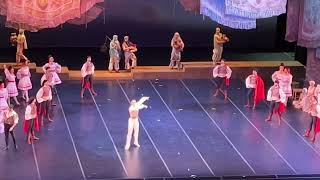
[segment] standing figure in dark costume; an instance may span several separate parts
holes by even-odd
[[[217,81],[218,87],[214,95],[215,96],[217,96],[219,92],[219,90],[222,90],[224,93],[225,100],[226,100],[228,96],[227,95],[227,89],[230,84],[230,79],[232,72],[231,68],[225,64],[225,60],[224,62],[223,58],[218,66],[217,64],[213,70],[213,76]]]
[[[89,89],[89,90],[95,97],[97,94],[93,88],[93,78],[95,67],[93,63],[92,62],[91,56],[87,56],[87,60],[83,65],[81,69],[82,82],[81,93],[81,98],[83,98],[84,93],[85,89]]]
[[[43,120],[44,116],[46,116],[49,122],[53,122],[53,121],[50,117],[50,109],[52,98],[52,90],[50,86],[49,87],[49,82],[46,80],[44,80],[42,86],[38,91],[36,95],[37,102],[39,103],[39,119],[40,121],[42,126],[44,125],[44,121]]]
[[[269,115],[266,121],[271,121],[272,117],[274,112],[278,114],[279,117],[278,122],[280,126],[282,118],[281,116],[285,108],[286,96],[285,94],[279,85],[279,81],[277,79],[275,82],[274,80],[274,84],[269,90],[267,96],[267,100],[270,101],[269,110]]]
[[[13,131],[17,124],[18,124],[19,118],[18,114],[14,111],[13,106],[14,105],[10,105],[7,111],[5,112],[4,113],[4,123],[5,137],[5,141],[6,145],[5,150],[8,150],[9,146],[8,141],[9,143],[9,132],[11,136],[14,144],[14,147],[17,151],[17,147],[16,140],[14,135],[14,131]]]
[[[247,104],[244,106],[250,108],[251,106],[251,101],[254,101],[252,102],[253,106],[253,109],[255,109],[257,104],[265,99],[264,82],[260,76],[258,75],[257,70],[253,70],[251,75],[249,75],[246,79],[246,88],[248,89],[247,98]],[[254,100],[251,100],[252,99]]]
[[[25,113],[24,130],[24,131],[27,135],[27,143],[30,144],[31,144],[33,140],[38,140],[40,139],[35,136],[35,130],[39,131],[40,130],[40,126],[38,118],[38,114],[37,110],[36,99],[32,98],[32,100],[31,98],[28,105],[26,108]]]

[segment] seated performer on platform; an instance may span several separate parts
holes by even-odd
[[[6,65],[4,65],[4,71],[6,78],[7,82],[7,86],[6,87],[8,91],[8,96],[9,96],[8,100],[8,104],[12,103],[10,102],[11,98],[13,98],[16,104],[19,105],[21,104],[17,101],[18,92],[16,84],[16,77],[14,73],[14,68],[11,66],[10,65],[7,69]]]
[[[120,43],[118,40],[118,36],[117,35],[113,35],[113,38],[110,43],[109,56],[110,56],[109,65],[108,70],[109,68],[109,72],[112,72],[114,69],[118,74],[119,70],[120,53],[121,50]]]
[[[21,58],[27,60],[29,59],[24,55],[23,51],[28,48],[27,45],[26,37],[24,33],[24,30],[23,29],[19,29],[19,33],[17,39],[17,43],[16,58],[16,62],[17,64],[20,63]]]
[[[40,126],[38,118],[37,110],[36,99],[32,98],[26,108],[25,113],[24,130],[24,131],[27,135],[27,143],[30,144],[34,140],[38,140],[40,139],[36,137],[35,134],[34,130],[40,131]]]
[[[5,150],[8,150],[9,146],[9,133],[10,133],[14,144],[14,148],[17,150],[16,140],[14,135],[14,131],[13,131],[17,124],[18,124],[19,118],[18,114],[14,111],[13,106],[14,105],[10,105],[10,106],[7,111],[4,112],[4,121],[5,137],[5,141],[6,145]]]
[[[58,75],[58,73],[61,73],[61,65],[57,64],[59,63],[54,62],[54,59],[52,55],[49,55],[48,58],[48,63],[47,63],[42,67],[45,74],[48,71],[52,73],[53,77],[53,81],[52,79],[53,84],[52,87],[54,92],[54,86],[62,83]]]
[[[136,45],[129,41],[129,36],[125,36],[124,39],[124,41],[122,45],[122,48],[124,52],[125,56],[125,69],[128,70],[132,69],[137,66],[137,58],[135,54],[133,53],[137,52],[137,48]],[[132,61],[132,65],[130,65],[130,60]]]
[[[172,69],[175,68],[179,69],[180,68],[181,54],[182,50],[183,52],[184,47],[184,43],[179,33],[177,32],[176,32],[173,37],[171,41],[172,52],[171,53],[170,63],[169,67]]]
[[[0,81],[0,111],[7,111],[8,109],[8,102],[7,104],[8,98],[8,91],[5,87],[5,86],[4,82]]]
[[[251,101],[253,104],[253,109],[255,109],[257,104],[265,99],[265,96],[264,83],[263,79],[258,75],[257,70],[253,70],[251,75],[249,75],[246,79],[246,88],[248,89],[247,96],[247,104],[244,106],[250,108],[251,106]],[[251,100],[252,99],[254,100]]]
[[[83,65],[81,69],[82,82],[81,85],[81,98],[83,98],[85,89],[89,89],[89,90],[95,97],[97,94],[93,88],[93,78],[95,67],[93,63],[92,62],[91,56],[87,56],[87,60],[86,61]]]
[[[140,147],[138,140],[139,132],[139,110],[145,108],[147,108],[147,106],[143,104],[146,100],[149,100],[149,97],[143,97],[137,102],[136,100],[132,100],[130,104],[129,111],[130,119],[129,117],[128,124],[128,129],[125,148],[127,150],[130,148],[132,135],[134,136],[134,145],[138,147]]]
[[[225,100],[226,100],[228,96],[227,95],[227,88],[229,87],[230,83],[230,79],[232,72],[231,68],[225,64],[225,63],[224,59],[222,59],[219,65],[215,66],[213,70],[213,76],[217,81],[218,87],[214,95],[215,96],[217,96],[219,94],[219,90],[222,90],[224,93]]]
[[[23,63],[21,67],[17,72],[17,79],[19,79],[18,85],[18,89],[22,91],[22,98],[28,102],[29,100],[29,94],[28,92],[31,88],[32,90],[31,76],[30,70],[28,64],[29,62],[26,60],[22,60],[22,64]]]
[[[277,80],[279,81],[279,84],[282,78],[282,75],[285,74],[284,71],[284,65],[282,62],[279,67],[279,70],[274,72],[271,77],[273,82]]]
[[[278,123],[280,126],[282,118],[282,113],[284,112],[285,106],[286,97],[285,94],[279,85],[279,81],[275,80],[274,85],[269,88],[267,96],[267,101],[270,101],[269,110],[269,115],[266,121],[271,121],[272,119],[273,113],[277,113],[278,115]]]
[[[223,44],[227,42],[229,42],[229,38],[224,34],[221,33],[221,29],[218,27],[217,26],[213,39],[213,44],[214,46],[212,58],[213,62],[214,65],[221,60],[223,49]]]
[[[38,91],[36,95],[36,99],[39,104],[39,122],[40,120],[42,127],[44,124],[44,117],[45,115],[49,122],[53,122],[53,121],[50,117],[50,109],[52,98],[52,91],[48,81],[46,80],[44,80],[42,86]]]

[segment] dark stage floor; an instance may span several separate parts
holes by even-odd
[[[267,116],[267,104],[261,103],[256,110],[244,109],[245,95],[245,87],[243,81],[232,80],[232,84],[229,101],[225,102],[222,96],[213,98],[214,83],[209,80],[173,80],[129,81],[104,81],[96,82],[95,87],[99,95],[93,98],[88,92],[84,100],[80,100],[80,81],[68,81],[57,87],[58,95],[54,99],[57,105],[54,109],[54,116],[55,122],[45,124],[38,135],[41,139],[31,146],[25,142],[25,136],[22,131],[22,120],[16,130],[19,147],[18,153],[12,149],[0,152],[0,179],[41,179],[45,180],[88,179],[136,178],[165,177],[216,176],[261,175],[275,175],[280,178],[281,175],[320,174],[320,139],[314,144],[302,136],[309,120],[309,116],[289,107],[284,115],[285,121],[279,126],[275,120],[270,123],[264,121]],[[129,151],[124,151],[124,146],[127,128],[129,99],[142,97],[140,96],[150,96],[150,100],[146,103],[150,109],[140,111],[141,122],[140,127],[140,149],[132,147]],[[18,111],[22,119],[24,107],[19,107]],[[39,88],[35,85],[32,94]]]

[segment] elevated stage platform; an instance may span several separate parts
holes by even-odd
[[[213,65],[211,61],[198,62],[182,62],[181,64],[182,66],[180,70],[176,69],[171,69],[167,66],[139,66],[134,69],[130,72],[122,70],[118,73],[114,72],[111,73],[107,70],[95,70],[95,80],[126,79],[206,79],[211,77],[212,73]],[[257,68],[260,70],[260,74],[265,78],[270,77],[271,73],[277,69],[281,62],[284,62],[285,66],[289,66],[296,79],[304,79],[305,75],[305,69],[304,65],[297,61],[230,61],[226,63],[232,68],[233,72],[233,77],[241,78],[245,78],[249,74],[253,68]],[[62,67],[62,71],[60,74],[61,80],[81,80],[80,70],[69,70],[68,67]],[[30,63],[30,69],[34,72],[39,73],[43,73],[42,67],[37,67],[36,63]],[[15,63],[0,63],[0,67],[3,68],[3,64],[11,65],[15,66]]]

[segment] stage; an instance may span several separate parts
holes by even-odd
[[[233,75],[228,101],[224,101],[221,93],[217,98],[212,95],[216,88],[215,84],[210,78],[202,79],[99,80],[94,83],[98,96],[94,97],[87,92],[83,100],[80,99],[80,81],[76,80],[65,81],[57,87],[58,94],[53,98],[57,106],[53,107],[54,123],[46,122],[38,136],[40,140],[31,145],[26,144],[26,137],[22,130],[24,106],[17,107],[20,117],[19,125],[15,130],[19,148],[16,153],[12,147],[7,151],[0,151],[0,177],[7,179],[41,179],[46,180],[61,179],[113,179],[156,178],[161,179],[174,177],[184,179],[188,177],[207,177],[221,179],[238,179],[244,176],[262,176],[259,178],[287,178],[300,177],[304,179],[308,177],[320,177],[313,174],[320,174],[320,143],[318,139],[314,144],[302,136],[311,117],[289,106],[285,113],[283,123],[279,126],[275,118],[271,123],[265,122],[268,108],[266,103],[262,103],[254,110],[245,108],[245,87],[243,79]],[[129,100],[143,96],[150,96],[150,100],[146,103],[150,108],[140,111],[140,148],[133,147],[128,151],[124,151],[124,146],[127,128]],[[36,74],[33,77],[33,88],[31,94],[34,95],[39,86],[40,76]]]

